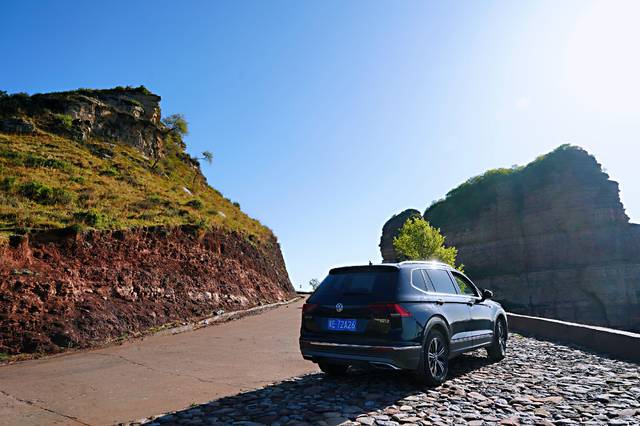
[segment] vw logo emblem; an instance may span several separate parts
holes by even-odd
[[[342,312],[343,310],[343,305],[341,303],[337,303],[335,309],[336,307],[336,312]]]

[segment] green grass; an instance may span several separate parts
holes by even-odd
[[[270,235],[271,231],[255,220],[249,217],[216,190],[207,185],[200,172],[189,163],[181,145],[169,139],[165,147],[166,155],[152,170],[152,162],[135,149],[127,146],[110,144],[95,140],[83,144],[61,137],[46,134],[32,135],[14,135],[0,134],[0,241],[6,240],[6,235],[21,229],[45,229],[75,226],[99,229],[123,229],[148,226],[194,224],[200,227],[219,227],[244,233],[248,237],[262,239]]]
[[[73,127],[73,119],[71,115],[63,114],[54,114],[54,117],[56,121],[66,129],[69,130]]]

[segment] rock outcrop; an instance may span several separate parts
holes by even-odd
[[[640,226],[629,222],[619,198],[618,184],[610,180],[592,155],[577,147],[563,146],[522,168],[494,170],[468,181],[428,208],[423,216],[444,233],[448,243],[459,249],[458,259],[479,286],[491,289],[509,311],[520,313],[636,331],[640,331]],[[382,247],[383,256],[390,260],[388,247]]]
[[[393,240],[398,234],[400,229],[408,219],[416,217],[421,217],[421,213],[417,210],[413,209],[407,209],[395,215],[384,224],[382,231],[382,233],[379,245],[384,262],[396,262],[396,254],[393,245]]]
[[[289,279],[278,243],[274,240],[257,243],[240,234],[221,230],[212,230],[202,234],[196,227],[170,228],[161,227],[137,230],[76,232],[68,230],[58,230],[13,237],[10,245],[0,247],[0,353],[53,352],[72,347],[83,347],[174,322],[214,315],[219,309],[236,310],[289,299],[295,294]]]
[[[137,88],[125,87],[101,90],[86,89],[64,92],[37,94],[31,96],[19,94],[0,98],[0,132],[11,133],[32,133],[40,130],[84,141],[93,138],[127,144],[138,149],[148,156],[154,158],[162,155],[164,138],[168,131],[162,123],[159,103],[161,98],[141,86]]]

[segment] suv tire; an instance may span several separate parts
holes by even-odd
[[[319,363],[318,365],[321,371],[330,376],[338,377],[346,375],[349,366],[344,364],[324,363]]]
[[[434,329],[429,332],[424,344],[419,366],[414,372],[414,379],[420,384],[435,387],[440,386],[446,379],[448,372],[448,367],[449,345],[448,340],[443,333],[438,330]]]
[[[505,358],[506,354],[507,346],[507,327],[504,319],[500,318],[496,320],[493,342],[491,346],[487,347],[487,353],[489,358],[493,361],[500,361]]]

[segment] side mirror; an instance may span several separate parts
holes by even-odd
[[[487,289],[483,289],[482,292],[482,300],[492,299],[493,297],[493,293],[492,291]]]

